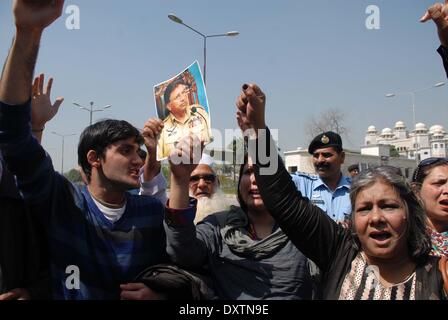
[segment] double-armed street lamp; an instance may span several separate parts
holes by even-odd
[[[94,109],[94,102],[90,102],[90,107],[86,107],[79,104],[75,102],[76,103],[72,103],[80,109],[87,111],[90,113],[90,125],[92,125],[92,119],[93,113],[97,112],[101,112],[111,107],[111,105],[107,105],[103,107]]]
[[[413,129],[416,130],[416,121],[415,102],[415,98],[416,94],[430,89],[435,88],[441,87],[445,85],[445,82],[439,82],[431,86],[420,89],[415,90],[406,92],[402,92],[390,93],[386,94],[386,97],[389,98],[395,97],[401,95],[410,95],[412,99],[412,103],[413,123]],[[417,166],[420,161],[420,158],[418,154],[418,152],[416,152],[415,157],[417,164]]]
[[[440,87],[445,85],[445,82],[439,82],[429,87],[427,87],[420,89],[407,92],[402,92],[390,93],[386,94],[386,97],[389,98],[395,97],[401,95],[410,95],[412,99],[413,121],[414,129],[416,124],[415,105],[415,98],[416,94],[430,89]]]
[[[182,19],[173,14],[169,14],[168,17],[172,21],[185,26],[193,31],[203,37],[204,45],[203,49],[204,53],[203,76],[204,74],[204,86],[206,83],[206,64],[207,40],[208,38],[217,37],[230,37],[239,35],[239,31],[230,31],[226,33],[220,34],[209,35],[203,34],[203,33],[184,23]]]

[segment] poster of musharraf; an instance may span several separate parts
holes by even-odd
[[[174,77],[168,80],[154,86],[154,91],[156,110],[158,117],[163,120],[164,124],[163,129],[158,138],[157,151],[157,160],[165,159],[169,156],[171,151],[182,138],[192,133],[198,136],[205,145],[212,141],[210,117],[210,111],[206,91],[201,72],[198,62],[196,61],[183,71]]]

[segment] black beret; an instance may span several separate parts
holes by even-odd
[[[333,147],[339,152],[343,150],[342,145],[342,140],[339,134],[336,133],[331,131],[330,131],[317,135],[311,142],[308,148],[308,153],[313,154],[316,149],[331,147]]]

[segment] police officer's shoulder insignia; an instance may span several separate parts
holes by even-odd
[[[323,144],[327,144],[331,141],[330,140],[326,135],[323,135],[321,139],[321,141]]]

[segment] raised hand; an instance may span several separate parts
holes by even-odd
[[[46,123],[52,119],[57,113],[64,99],[63,97],[58,97],[52,105],[51,98],[51,91],[53,82],[53,78],[50,78],[44,91],[44,87],[45,77],[43,73],[40,76],[36,77],[33,84],[32,93],[32,109],[31,122],[33,131],[39,132],[44,128]]]
[[[64,0],[14,0],[13,5],[13,11],[15,19],[16,33],[13,43],[4,67],[0,84],[0,100],[6,103],[13,105],[23,104],[30,99],[30,84],[32,83],[34,70],[38,54],[40,42],[43,30],[60,16],[63,8]]]
[[[169,207],[175,209],[181,209],[189,207],[189,179],[192,171],[195,169],[201,158],[203,148],[203,144],[196,135],[190,134],[190,135],[181,139],[174,149],[170,154],[169,158],[171,173],[171,189],[170,194]]]
[[[181,182],[189,181],[190,174],[196,167],[200,160],[202,155],[203,144],[197,135],[191,134],[181,139],[174,150],[170,153],[169,159],[171,171],[172,176],[177,180]]]
[[[144,171],[144,181],[150,181],[160,172],[161,166],[160,161],[157,161],[156,151],[157,147],[157,137],[163,129],[163,121],[159,119],[155,118],[151,118],[146,122],[141,134],[144,138],[144,142],[147,149],[147,157],[145,162]]]
[[[250,128],[257,130],[266,128],[265,119],[265,107],[266,99],[265,95],[261,90],[256,84],[243,84],[242,91],[238,97],[236,103],[238,109],[237,114],[237,119],[241,129],[244,131]]]
[[[251,129],[251,125],[248,120],[241,111],[238,110],[236,116],[238,125],[244,134],[247,130]]]
[[[13,11],[15,19],[15,23],[18,30],[33,31],[41,32],[44,29],[57,19],[62,13],[64,2],[64,0],[14,0],[13,5]]]
[[[155,118],[150,118],[145,124],[143,129],[142,131],[142,135],[144,138],[144,142],[146,147],[148,151],[148,153],[155,153],[157,145],[157,137],[160,133],[162,130],[164,125],[162,120]]]
[[[420,20],[421,22],[425,22],[431,20],[433,20],[437,27],[438,31],[439,38],[441,43],[444,47],[448,48],[448,0],[445,0],[444,4],[436,3],[430,7]]]

